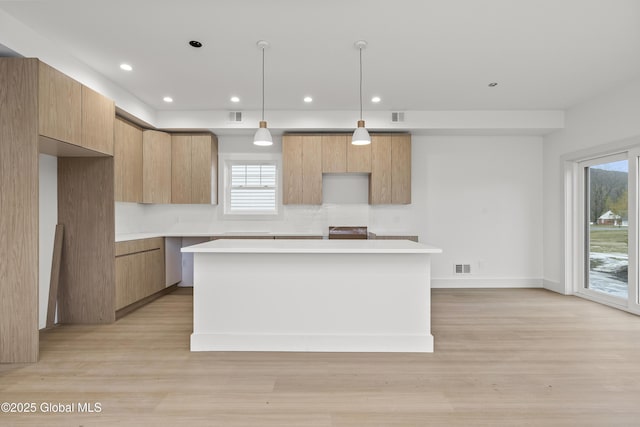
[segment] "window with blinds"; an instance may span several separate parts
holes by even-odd
[[[275,163],[264,163],[260,164],[232,164],[230,168],[229,205],[229,213],[248,214],[268,214],[277,213],[277,168]]]

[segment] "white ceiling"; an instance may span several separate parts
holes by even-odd
[[[272,44],[266,52],[266,110],[358,110],[358,52],[352,43],[364,38],[370,45],[363,53],[365,110],[522,110],[565,109],[640,75],[640,0],[272,0],[181,1],[137,0],[54,0],[50,1],[0,1],[0,8],[48,39],[67,48],[70,53],[157,110],[255,110],[260,108],[261,53],[255,43],[262,38]],[[122,61],[135,67],[129,74],[118,69]],[[195,38],[205,45],[197,50],[187,44]],[[383,101],[376,106],[370,102],[371,95],[379,95]],[[305,95],[313,96],[314,102],[306,105],[302,100]],[[167,94],[176,101],[168,105],[161,100]],[[228,98],[238,95],[242,102],[233,105]],[[487,87],[489,82],[499,82],[496,88]]]

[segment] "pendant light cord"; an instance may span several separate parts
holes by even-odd
[[[262,121],[264,121],[265,100],[265,49],[266,48],[262,47]]]
[[[360,120],[362,120],[363,114],[363,107],[362,88],[362,79],[363,81],[362,72],[362,47],[359,48],[360,66]]]

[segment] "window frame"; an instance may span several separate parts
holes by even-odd
[[[220,180],[219,188],[219,192],[222,196],[223,209],[221,210],[223,219],[234,219],[265,220],[280,219],[283,213],[282,204],[282,166],[281,155],[273,153],[259,153],[255,154],[243,153],[228,153],[219,156],[219,165],[220,169],[223,173],[223,179]],[[267,212],[259,211],[238,212],[231,210],[231,170],[233,165],[238,165],[241,164],[272,164],[276,166],[275,206],[275,210]]]

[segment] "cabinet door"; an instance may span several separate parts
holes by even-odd
[[[371,173],[369,189],[369,200],[370,204],[389,204],[392,202],[391,189],[392,184],[391,182],[392,164],[391,160],[392,148],[391,135],[387,134],[381,134],[379,135],[372,135],[371,152]]]
[[[114,165],[115,187],[115,200],[117,201],[142,203],[143,197],[143,184],[142,179],[143,171],[142,156],[143,158],[142,137],[142,130],[121,119],[116,118],[114,126]]]
[[[303,183],[302,196],[302,204],[322,204],[322,136],[304,136],[302,146],[302,163],[303,167],[302,178]]]
[[[391,181],[392,185],[391,196],[391,204],[411,204],[411,136],[407,134],[395,134],[392,136],[391,157],[392,162]]]
[[[371,173],[372,168],[371,165],[371,145],[355,145],[351,144],[349,135],[347,146],[347,173]]]
[[[283,204],[301,204],[302,202],[302,149],[302,137],[298,135],[284,135],[282,140],[283,164]]]
[[[141,294],[138,290],[139,286],[144,282],[144,271],[139,267],[144,261],[144,253],[139,253],[135,254],[117,257],[115,258],[115,270],[116,284],[115,288],[116,300],[115,309],[118,310],[138,300]]]
[[[82,93],[81,84],[46,64],[39,62],[39,134],[54,139],[79,146],[82,145]]]
[[[218,141],[216,135],[211,135],[211,185],[212,189],[211,196],[211,204],[218,204]]]
[[[343,173],[347,172],[347,139],[346,135],[322,135],[322,173]]]
[[[184,204],[191,203],[191,193],[192,149],[192,136],[186,135],[171,135],[171,203],[176,204]]]
[[[86,148],[106,154],[113,155],[114,149],[114,131],[115,105],[113,101],[87,87],[82,86],[82,140],[81,145]]]
[[[162,203],[166,204],[171,203],[171,152],[172,150],[171,137],[168,133],[150,130],[143,131],[143,203]]]
[[[212,170],[213,166],[212,145],[212,139],[210,135],[193,135],[191,142],[191,203],[200,204],[210,204],[212,199]]]

